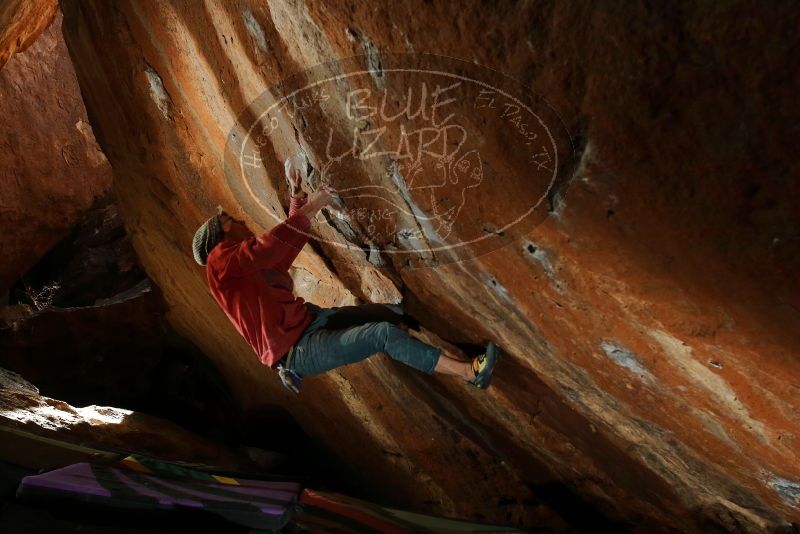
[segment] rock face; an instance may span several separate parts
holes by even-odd
[[[12,287],[9,293],[9,304],[27,305],[32,309],[41,309],[49,307],[68,308],[92,306],[133,289],[148,278],[138,266],[135,253],[120,218],[117,206],[109,196],[94,206],[71,230],[68,236],[55,245],[28,271]]]
[[[33,2],[26,0],[6,2],[0,8],[2,36],[18,35],[24,49],[37,34],[36,42],[6,62],[11,49],[0,44],[0,78],[0,243],[4,258],[0,270],[0,295],[4,292],[51,247],[64,237],[96,200],[109,192],[111,185],[111,168],[97,145],[87,119],[76,78],[61,33],[61,16],[56,2]]]
[[[5,322],[0,319],[0,366],[17,373],[37,386],[43,394],[79,406],[99,404],[124,408],[165,418],[197,433],[223,441],[234,432],[236,422],[235,401],[203,355],[185,346],[186,342],[175,338],[164,323],[164,311],[159,294],[145,281],[126,292],[93,306],[48,309],[25,314],[21,306],[8,306],[0,311],[0,318],[5,315]],[[18,317],[8,317],[17,309],[21,312]]]
[[[251,466],[228,449],[191,433],[166,420],[118,408],[99,406],[74,407],[64,402],[40,395],[38,389],[15,373],[0,368],[0,424],[29,431],[33,433],[75,443],[85,443],[123,450],[132,450],[167,459],[222,466],[231,469]]]
[[[172,325],[211,356],[245,408],[279,401],[312,433],[369,476],[376,498],[421,511],[534,526],[558,524],[557,514],[577,527],[603,519],[575,507],[584,500],[616,520],[647,529],[770,531],[800,520],[800,309],[798,221],[798,61],[792,47],[799,11],[789,4],[612,6],[578,2],[557,4],[435,5],[413,1],[372,6],[350,0],[335,5],[299,2],[155,3],[63,0],[64,33],[97,139],[112,164],[121,211],[144,268],[166,295]],[[292,398],[257,360],[217,308],[188,249],[195,227],[221,203],[261,231],[284,215],[286,190],[280,162],[300,145],[321,177],[343,189],[381,187],[409,206],[405,220],[420,223],[421,237],[374,235],[370,224],[331,215],[314,223],[315,242],[300,255],[295,274],[298,294],[322,306],[368,300],[402,303],[424,326],[448,341],[475,345],[494,338],[506,352],[488,392],[468,388],[453,378],[428,377],[382,357],[306,381],[302,395]],[[468,124],[481,159],[449,162],[440,195],[411,184],[414,172],[382,157],[325,174],[329,153],[376,126],[370,113],[351,125],[353,105],[343,94],[364,88],[388,95],[391,112],[408,90],[395,53],[430,52],[484,65],[528,85],[550,105],[554,137],[541,154],[562,155],[557,163],[528,157],[511,138],[521,131],[520,120],[502,125],[481,91],[448,107]],[[267,90],[267,104],[288,96],[280,81],[320,63],[356,55],[365,75],[307,107],[293,100],[290,116],[262,138],[248,163],[260,172],[251,182],[231,182],[228,161],[237,158],[228,133],[246,132],[253,103]],[[415,248],[414,240],[464,241],[477,231],[492,235],[493,247],[470,246],[460,252],[418,253],[414,262],[388,252]],[[508,227],[499,224],[544,190],[548,201],[537,225]],[[541,169],[551,169],[565,179],[560,190],[546,187]],[[459,200],[468,185],[480,192],[480,202],[467,210]],[[344,197],[346,207],[375,209],[378,199]],[[397,132],[368,146],[361,136],[359,151],[396,145]],[[342,65],[326,64],[322,69],[335,77]],[[425,227],[435,212],[439,226]]]
[[[52,21],[58,10],[58,0],[6,0],[0,8],[0,68],[2,68],[11,56],[28,48],[39,35]]]
[[[160,416],[189,429],[221,441],[230,441],[238,422],[234,399],[204,355],[171,330],[165,320],[165,308],[161,295],[138,267],[132,245],[125,232],[115,203],[107,202],[90,211],[65,239],[52,248],[10,291],[10,305],[0,308],[0,367],[15,372],[36,385],[43,394],[75,405],[102,404]]]

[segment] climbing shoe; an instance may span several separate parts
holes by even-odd
[[[476,376],[470,383],[481,389],[487,389],[490,385],[492,375],[499,353],[499,348],[491,341],[487,344],[485,353],[478,356],[473,360],[473,370]]]
[[[300,389],[302,385],[303,378],[295,372],[287,368],[283,363],[279,363],[277,367],[280,379],[284,387],[296,394],[300,393]]]

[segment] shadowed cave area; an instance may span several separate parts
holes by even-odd
[[[800,221],[799,7],[785,2],[421,2],[7,0],[0,7],[0,369],[0,530],[10,532],[800,532]],[[297,393],[284,385],[277,363],[296,370],[364,350],[336,335],[367,323],[384,325],[366,338],[384,349],[358,361],[304,377]],[[443,349],[429,374],[412,364],[427,345]],[[316,332],[317,310],[361,305],[361,315],[335,314]],[[198,242],[198,227],[220,212],[221,239],[211,230]],[[390,339],[414,348],[405,363]]]

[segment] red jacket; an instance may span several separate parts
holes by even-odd
[[[237,330],[254,350],[263,364],[273,368],[299,338],[312,319],[303,299],[293,295],[293,281],[287,271],[309,238],[310,222],[306,215],[297,211],[306,202],[306,198],[298,199],[292,198],[289,215],[287,219],[266,233],[242,241],[224,240],[214,247],[208,256],[206,270],[210,291]]]

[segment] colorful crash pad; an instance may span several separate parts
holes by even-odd
[[[190,478],[177,478],[144,473],[129,469],[84,463],[79,463],[38,475],[25,477],[21,482],[17,494],[19,498],[57,497],[117,507],[159,509],[191,508],[203,510],[217,514],[232,522],[252,528],[271,530],[281,529],[289,521],[300,490],[298,482],[268,481],[230,478],[226,480]]]
[[[296,525],[310,531],[325,531],[341,533],[353,533],[376,532],[383,534],[419,534],[426,533],[447,534],[470,533],[523,533],[528,531],[512,527],[493,525],[439,517],[393,509],[337,493],[327,492],[305,489],[300,496],[300,506],[293,521]]]

